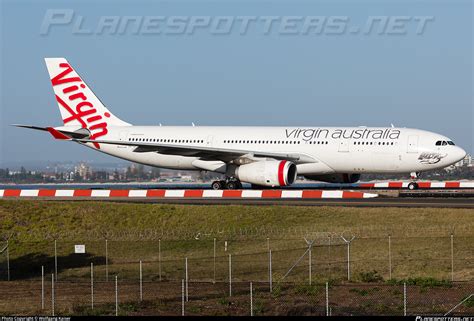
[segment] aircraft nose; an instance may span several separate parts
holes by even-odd
[[[452,156],[455,162],[458,162],[465,158],[465,157],[467,154],[465,150],[460,147],[456,146],[455,145],[455,150],[454,148]]]

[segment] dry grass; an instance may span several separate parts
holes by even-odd
[[[36,276],[42,264],[50,271],[52,267],[53,239],[58,239],[58,253],[62,277],[88,277],[90,261],[95,261],[98,277],[104,277],[105,235],[109,241],[110,274],[118,273],[125,278],[135,278],[138,273],[138,260],[144,260],[144,276],[150,280],[158,279],[158,239],[161,239],[162,278],[177,280],[182,279],[185,257],[189,257],[191,269],[190,278],[209,280],[213,278],[213,238],[217,239],[216,279],[224,280],[227,276],[228,255],[232,253],[236,280],[266,280],[268,273],[268,243],[273,251],[273,268],[275,278],[282,277],[305,250],[304,237],[316,240],[313,252],[313,271],[315,280],[342,279],[346,276],[346,249],[340,237],[343,232],[357,236],[352,246],[352,276],[357,281],[359,273],[375,270],[387,280],[388,274],[388,235],[392,235],[392,276],[396,278],[421,277],[450,278],[450,233],[455,232],[455,279],[460,280],[474,280],[474,223],[471,210],[464,209],[406,208],[297,207],[287,206],[209,206],[138,204],[94,202],[55,202],[2,200],[0,204],[0,233],[6,235],[15,232],[10,253],[17,277]],[[307,279],[307,257],[288,277],[291,282]],[[73,256],[73,244],[85,244],[89,256]],[[225,252],[224,241],[229,245]]]

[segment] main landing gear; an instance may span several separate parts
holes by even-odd
[[[416,181],[419,177],[420,176],[420,172],[412,172],[411,174],[410,172],[411,179],[415,181],[410,182],[407,187],[410,190],[417,190],[419,187],[418,183]]]
[[[211,185],[212,189],[217,190],[230,189],[228,190],[242,189],[242,185],[240,181],[236,178],[232,177],[228,177],[224,180],[214,181]]]

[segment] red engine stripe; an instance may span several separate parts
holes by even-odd
[[[278,170],[278,179],[280,186],[284,186],[286,185],[284,177],[284,168],[287,161],[285,160],[284,160],[280,162]]]

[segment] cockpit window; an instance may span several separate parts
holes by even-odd
[[[454,146],[455,145],[454,142],[450,141],[438,141],[434,144],[437,146],[445,146],[450,145]]]

